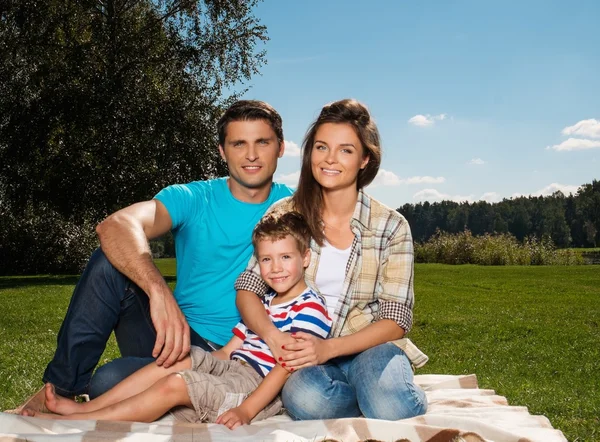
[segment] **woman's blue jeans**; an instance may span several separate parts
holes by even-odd
[[[427,401],[424,391],[413,382],[413,372],[406,354],[394,344],[387,343],[372,348],[356,355],[334,359],[323,365],[304,368],[291,375],[284,387],[282,394],[283,403],[289,414],[296,420],[349,418],[363,416],[374,419],[397,420],[416,416],[426,413]]]
[[[95,397],[146,364],[153,361],[152,352],[157,334],[151,321],[148,297],[140,288],[117,270],[108,260],[101,249],[97,249],[92,255],[75,289],[57,338],[57,347],[53,358],[45,370],[43,381],[54,384],[58,393],[64,396],[72,396],[90,392]],[[92,374],[106,346],[113,329],[123,358],[109,364],[92,380]],[[191,330],[192,344],[203,348],[209,351],[213,349],[196,333]]]

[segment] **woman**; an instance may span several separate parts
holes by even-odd
[[[299,211],[308,220],[313,234],[311,262],[306,272],[307,284],[319,289],[326,299],[334,323],[328,340],[324,340],[300,332],[292,339],[278,332],[269,322],[256,295],[264,294],[267,288],[258,276],[256,260],[251,260],[248,269],[237,279],[238,307],[246,324],[264,338],[281,364],[294,371],[284,387],[282,398],[287,411],[294,419],[325,419],[364,416],[370,418],[395,420],[423,414],[427,409],[426,394],[414,383],[410,361],[397,343],[412,326],[413,292],[413,248],[409,225],[403,216],[367,195],[362,189],[376,177],[381,161],[380,138],[377,128],[366,107],[355,100],[346,99],[326,105],[307,133],[303,146],[302,166],[298,188],[294,196],[275,204],[270,212]]]

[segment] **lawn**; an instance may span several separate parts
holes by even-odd
[[[416,306],[415,311],[415,326],[409,337],[430,356],[430,362],[417,373],[477,374],[481,388],[490,388],[508,398],[510,404],[527,406],[532,414],[543,414],[572,441],[600,440],[600,266],[550,267],[489,267],[422,264],[416,266],[415,275]],[[76,279],[68,276],[0,277],[0,409],[11,408],[41,385],[40,379],[47,361],[51,358],[56,336]],[[174,276],[174,260],[161,260],[157,263],[165,275]],[[102,361],[117,356],[116,344],[111,340]]]

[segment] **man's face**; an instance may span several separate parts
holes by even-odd
[[[236,196],[235,190],[241,188],[258,190],[270,185],[277,166],[277,159],[283,155],[284,149],[283,143],[279,142],[275,133],[269,124],[263,120],[254,120],[252,121],[232,121],[226,127],[226,133],[224,145],[219,147],[220,155],[227,163],[231,177],[230,184],[232,193]]]

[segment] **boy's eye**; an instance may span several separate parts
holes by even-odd
[[[292,257],[289,255],[283,255],[282,258],[285,259],[289,259]]]
[[[271,259],[270,258],[264,257],[259,261],[263,262],[267,262]]]

